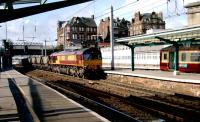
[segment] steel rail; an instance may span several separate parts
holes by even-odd
[[[130,98],[133,98],[137,100],[135,101],[140,101],[145,105],[145,101],[149,103],[152,103],[151,105],[149,104],[145,107],[145,106],[141,106],[140,102],[138,103],[139,102],[131,103],[134,105],[145,108],[146,109],[154,112],[157,112],[164,116],[166,115],[168,116],[172,116],[169,118],[176,118],[180,120],[183,118],[188,119],[186,116],[186,118],[184,117],[182,113],[176,113],[176,112],[174,113],[173,110],[179,111],[179,110],[183,112],[184,113],[185,113],[184,115],[188,115],[192,113],[195,115],[196,115],[200,114],[199,112],[193,110],[193,109],[182,107],[172,104],[170,104],[163,102],[148,98],[143,98],[135,96],[131,96]],[[162,106],[169,109],[169,111],[173,113],[174,114],[176,114],[174,115],[173,115],[167,112],[164,112],[165,110],[164,111],[160,110],[159,109],[161,109],[156,107],[157,109],[153,108],[152,105],[156,105],[157,104],[158,106]],[[165,93],[156,91],[152,91],[152,92],[160,94],[165,94]],[[50,72],[53,74],[57,74],[61,76],[65,76],[67,75],[56,73]],[[117,84],[113,84],[115,85],[117,85],[115,86],[120,85],[120,87],[124,86],[124,87],[127,85]],[[166,94],[170,95],[174,94],[175,96],[175,93],[166,93]],[[184,95],[185,98],[188,95]],[[127,88],[130,89],[131,89],[131,87]],[[100,82],[101,81],[97,82],[100,83]],[[148,90],[147,90],[147,91],[151,92]],[[189,97],[192,98],[194,97]],[[110,84],[112,84],[111,82]]]
[[[131,116],[121,112],[115,109],[100,103],[96,101],[90,99],[78,94],[71,91],[65,89],[55,84],[48,82],[46,82],[46,84],[63,92],[69,95],[72,95],[74,97],[82,100],[87,101],[87,102],[100,107],[104,109],[106,109],[112,112],[113,112],[124,120],[126,121],[130,121],[135,122],[133,121],[137,122],[141,122],[135,118],[131,117]]]

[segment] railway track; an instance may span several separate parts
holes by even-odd
[[[131,116],[117,110],[111,107],[98,102],[81,95],[76,93],[66,89],[69,89],[65,86],[58,83],[50,82],[46,82],[44,83],[51,87],[61,92],[69,97],[69,96],[77,101],[81,102],[81,103],[89,105],[90,107],[92,106],[96,108],[94,109],[101,109],[101,112],[105,112],[103,114],[112,121],[125,121],[136,122],[140,122],[140,121],[133,117],[131,117]],[[111,115],[113,116],[110,116]]]
[[[51,75],[59,77],[58,80],[54,79],[56,82],[65,86],[65,84],[71,84],[69,88],[85,89],[90,89],[90,91],[85,90],[87,91],[80,90],[82,91],[78,94],[84,93],[88,93],[85,95],[93,96],[97,96],[101,99],[100,101],[104,103],[112,105],[116,103],[110,103],[106,101],[108,101],[109,96],[113,96],[117,97],[117,100],[120,101],[130,107],[134,107],[138,109],[149,113],[158,117],[159,118],[163,118],[170,121],[172,120],[179,121],[200,121],[200,117],[199,119],[200,114],[199,110],[200,110],[199,106],[200,104],[199,99],[195,97],[184,95],[171,92],[166,92],[166,93],[162,91],[160,93],[158,90],[146,89],[135,85],[134,87],[130,86],[127,86],[127,84],[119,83],[112,83],[112,81],[101,80],[99,81],[90,81],[83,79],[75,78],[75,79],[73,77],[67,76],[68,80],[70,79],[70,80],[74,79],[75,80],[73,82],[64,82],[66,77],[65,75],[49,72],[48,72],[50,76]],[[114,93],[113,86],[119,93],[119,89],[121,93],[123,89],[124,91],[122,92],[129,92],[128,94],[119,96],[119,94],[118,93]],[[104,86],[103,92],[101,88],[97,87],[98,86],[102,87]],[[131,114],[131,111],[129,115],[136,117],[135,116],[137,115]],[[144,121],[147,119],[145,118],[141,119],[138,119]],[[103,95],[99,97],[98,94],[101,94],[103,93]],[[44,74],[46,71],[42,71],[44,76]],[[95,90],[96,94],[92,94]],[[72,83],[75,82],[77,83]],[[122,103],[117,103],[120,104]]]
[[[129,95],[140,96],[144,96],[154,100],[163,101],[167,103],[169,103],[185,107],[186,109],[188,106],[188,109],[191,108],[195,109],[199,111],[200,111],[200,98],[192,96],[179,93],[177,93],[169,91],[159,91],[157,88],[156,90],[154,89],[145,88],[136,84],[132,84],[132,86],[128,85],[130,84],[122,83],[115,83],[117,82],[103,80],[103,82],[102,81],[98,81],[103,83],[106,85],[109,84],[109,85],[113,85],[113,86],[122,88],[128,91],[133,92],[133,93]]]

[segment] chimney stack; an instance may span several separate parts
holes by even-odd
[[[94,15],[92,15],[91,18],[94,19]]]

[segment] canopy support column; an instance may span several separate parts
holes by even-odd
[[[173,63],[174,67],[174,73],[172,74],[177,75],[179,74],[179,65],[178,67],[179,61],[179,47],[178,42],[172,41],[168,39],[165,39],[161,37],[156,36],[155,38],[162,40],[160,41],[165,41],[166,43],[173,44],[174,48],[175,46],[174,55],[174,59]]]
[[[134,48],[136,47],[131,46],[131,70],[134,71],[135,69],[134,64],[135,66],[134,55]]]
[[[179,45],[177,44],[172,45],[175,47],[174,54],[174,75],[178,75],[179,73]]]

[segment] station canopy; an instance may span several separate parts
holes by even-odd
[[[4,6],[0,8],[3,9],[13,9],[13,6],[21,4],[34,4],[32,3],[44,4],[45,1],[41,0],[0,0],[0,6]]]
[[[200,44],[200,25],[196,25],[198,26],[185,27],[180,29],[168,30],[158,32],[154,33],[141,35],[128,37],[116,39],[116,42],[122,44],[122,45],[138,47],[136,46],[151,46],[156,45],[173,44],[175,43],[180,44]]]
[[[0,0],[0,23],[24,17],[28,16],[45,12],[61,8],[71,6],[82,3],[90,1],[93,1],[91,0]]]
[[[16,0],[12,3],[15,4],[22,4],[35,3],[41,3],[42,0]],[[9,0],[7,0],[7,1],[8,1]]]

